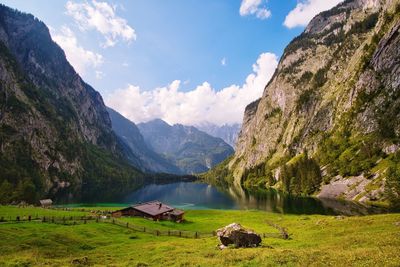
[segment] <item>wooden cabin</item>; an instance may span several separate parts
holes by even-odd
[[[111,216],[115,217],[130,216],[128,217],[137,216],[147,218],[154,220],[168,220],[178,222],[183,221],[184,211],[176,209],[158,201],[151,201],[153,202],[142,203],[135,205],[113,212]]]
[[[53,201],[50,199],[42,199],[44,200],[39,200],[40,204],[42,208],[48,208],[52,206]]]

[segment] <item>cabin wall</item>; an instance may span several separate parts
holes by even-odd
[[[122,210],[116,211],[112,213],[112,217],[118,218],[123,216],[130,217],[134,217],[134,216],[146,218],[151,219],[155,221],[162,220],[168,220],[176,222],[182,221],[183,220],[183,216],[184,214],[179,215],[175,215],[168,212],[163,214],[155,215],[157,216],[152,216],[148,214],[133,208],[127,208]]]
[[[121,211],[117,211],[112,213],[112,217],[119,218],[122,216],[122,212]]]

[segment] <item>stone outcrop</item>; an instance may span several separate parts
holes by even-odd
[[[259,246],[262,241],[260,235],[256,234],[254,231],[246,229],[239,224],[233,223],[229,225],[217,230],[217,235],[222,245],[226,246],[234,244],[237,247],[255,247]]]

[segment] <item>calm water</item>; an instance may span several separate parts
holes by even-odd
[[[334,200],[321,200],[309,197],[295,197],[286,195],[273,190],[262,190],[250,192],[239,189],[232,189],[223,190],[207,184],[191,182],[181,182],[169,184],[159,185],[154,184],[148,185],[128,195],[123,201],[127,204],[137,203],[158,200],[176,207],[186,209],[254,209],[280,213],[295,214],[329,214],[358,215],[383,212],[383,210],[365,206],[351,202],[346,202]]]

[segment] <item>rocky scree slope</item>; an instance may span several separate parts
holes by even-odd
[[[104,200],[110,198],[116,194],[140,184],[143,177],[141,173],[126,163],[122,146],[112,131],[110,119],[100,94],[82,80],[67,61],[64,53],[60,47],[52,41],[47,26],[34,17],[0,5],[0,176],[0,202],[6,203],[16,200],[33,202],[42,197],[55,197],[76,198],[84,200],[100,197]]]
[[[234,156],[208,174],[207,179],[247,186],[272,186],[294,194],[320,194],[320,197],[332,197],[363,201],[390,201],[390,198],[400,194],[399,184],[400,162],[399,148],[400,126],[400,4],[398,0],[347,0],[333,9],[319,14],[312,20],[303,33],[292,41],[286,48],[274,75],[265,89],[262,98],[247,106]]]

